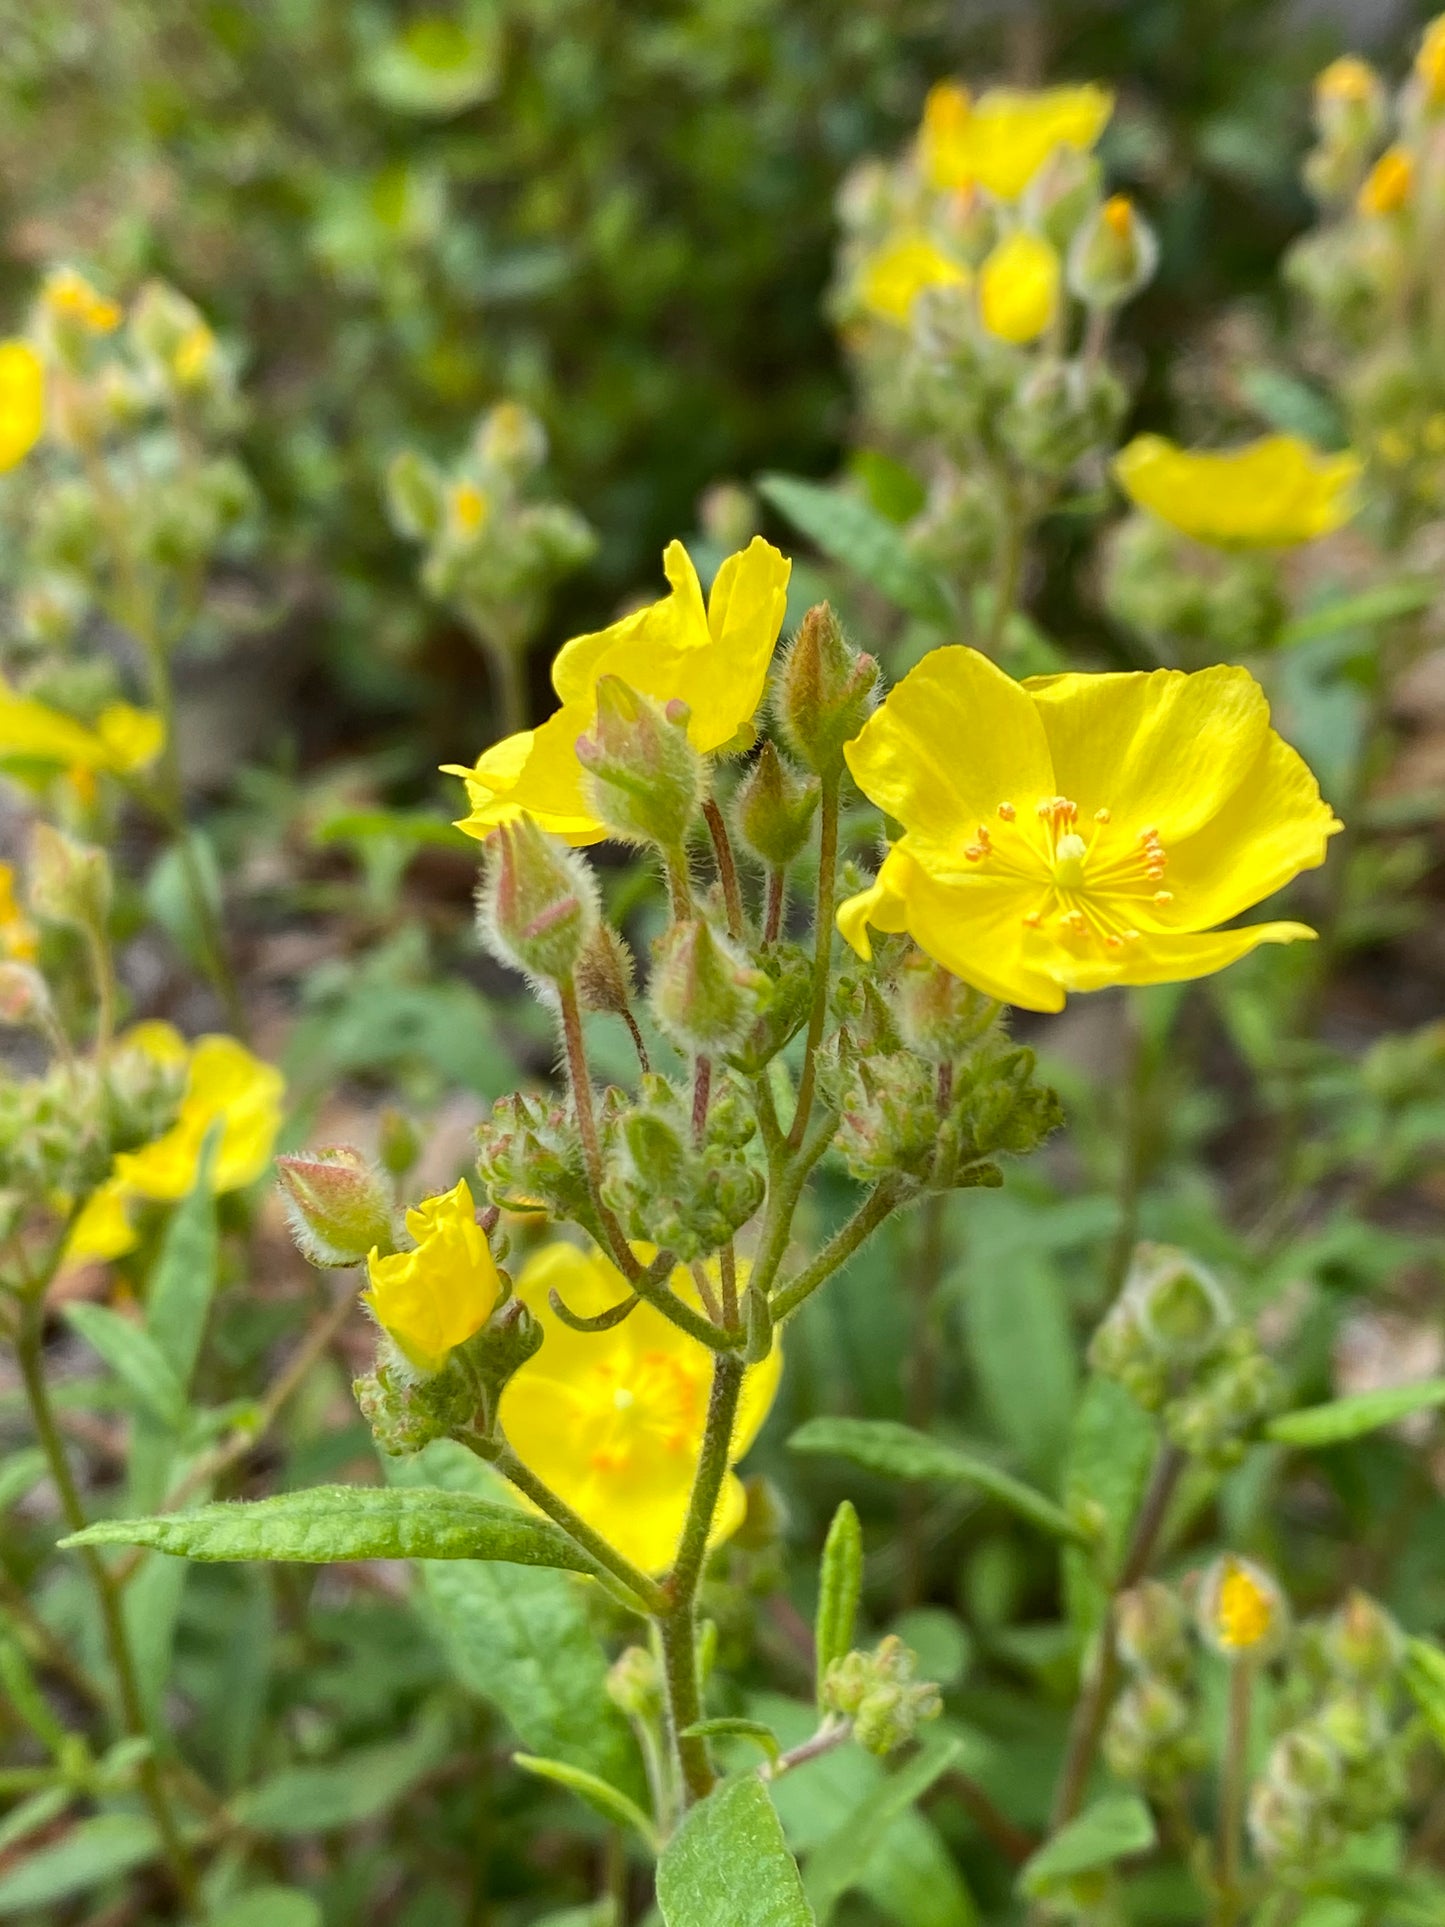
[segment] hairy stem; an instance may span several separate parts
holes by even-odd
[[[494,1455],[472,1447],[570,1536],[634,1596],[640,1608],[656,1613],[667,1605],[666,1595],[654,1580],[620,1553],[564,1500],[526,1466],[509,1443],[503,1441],[500,1452]]]
[[[851,1257],[891,1213],[903,1196],[903,1185],[895,1176],[882,1180],[866,1197],[852,1216],[839,1229],[816,1257],[772,1296],[773,1320],[780,1321],[791,1314]]]
[[[840,778],[836,773],[824,779],[820,807],[820,843],[816,911],[812,998],[797,1105],[787,1141],[794,1150],[802,1143],[811,1112],[816,1081],[817,1054],[826,1020],[829,971],[832,949],[836,876]]]
[[[702,807],[711,839],[726,908],[729,936],[740,940],[744,933],[744,914],[736,862],[725,820],[715,800],[709,797]]]
[[[781,931],[786,901],[786,873],[781,867],[774,867],[768,874],[764,930],[763,935],[764,943],[770,945],[777,941]]]

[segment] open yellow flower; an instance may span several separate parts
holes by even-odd
[[[484,752],[473,767],[443,766],[466,781],[471,812],[457,827],[483,841],[498,826],[526,812],[545,830],[577,846],[602,840],[607,831],[586,806],[574,744],[595,722],[597,682],[612,674],[642,693],[664,701],[680,699],[691,709],[688,737],[700,754],[722,750],[750,724],[763,693],[767,671],[785,612],[790,563],[772,546],[756,536],[747,549],[728,557],[719,570],[705,606],[694,565],[680,541],[669,544],[663,559],[671,593],[603,630],[568,641],[553,662],[552,681],[562,706],[542,727],[509,736]]]
[[[101,294],[74,268],[60,267],[47,274],[41,293],[41,303],[45,310],[57,319],[74,323],[91,333],[106,334],[114,332],[123,319],[123,310],[117,302]]]
[[[904,326],[908,323],[914,303],[925,290],[940,286],[969,287],[973,277],[968,267],[952,259],[925,234],[907,234],[885,245],[863,264],[858,291],[864,306],[873,314]]]
[[[592,1317],[628,1297],[628,1287],[618,1269],[601,1256],[558,1242],[532,1256],[520,1274],[516,1290],[545,1328],[544,1344],[507,1385],[500,1403],[501,1426],[525,1463],[630,1560],[651,1573],[663,1572],[674,1557],[696,1469],[709,1399],[712,1354],[645,1303],[609,1332],[579,1333],[562,1322],[548,1303],[553,1288],[573,1313]],[[776,1341],[768,1359],[747,1372],[730,1454],[734,1463],[747,1453],[769,1410],[781,1376],[781,1350]],[[728,1474],[711,1535],[716,1544],[738,1529],[746,1506],[741,1482]],[[696,1307],[699,1297],[685,1268],[672,1275],[672,1288]]]
[[[38,441],[44,429],[45,413],[45,389],[44,372],[40,357],[27,341],[13,339],[0,342],[0,472],[8,471],[17,465]]]
[[[1018,683],[976,651],[954,646],[930,653],[892,692],[844,754],[865,795],[904,827],[873,885],[840,906],[837,923],[848,942],[865,958],[871,955],[867,927],[910,934],[920,948],[955,975],[1001,1001],[1039,1011],[1060,1010],[1067,992],[1192,979],[1219,971],[1263,942],[1292,942],[1315,933],[1292,921],[1215,929],[1324,859],[1328,838],[1340,828],[1304,761],[1271,728],[1264,692],[1243,668],[1041,677]]]
[[[960,188],[976,184],[1006,203],[1018,200],[1051,155],[1062,146],[1086,152],[1096,144],[1112,113],[1113,95],[1093,83],[1029,91],[1002,88],[985,92],[976,102],[956,83],[939,83],[928,95],[920,136],[920,155],[926,178],[937,188]]]
[[[406,1211],[406,1227],[416,1244],[413,1250],[383,1257],[374,1248],[368,1259],[369,1288],[362,1295],[376,1319],[417,1370],[430,1374],[440,1371],[452,1351],[484,1326],[502,1293],[500,1277],[465,1178],[451,1191]]]
[[[1361,471],[1360,459],[1350,452],[1326,456],[1298,436],[1270,435],[1229,451],[1188,451],[1158,435],[1137,436],[1114,458],[1114,472],[1122,488],[1135,504],[1197,541],[1220,548],[1284,548],[1311,541],[1344,525],[1356,511],[1355,486]]]
[[[979,273],[979,308],[984,327],[995,337],[1018,345],[1035,340],[1052,324],[1059,310],[1062,265],[1055,249],[1042,236],[1020,229],[1003,239],[985,259]]]
[[[119,701],[105,707],[93,728],[34,698],[19,694],[0,678],[0,757],[57,764],[68,769],[90,772],[106,770],[116,774],[128,775],[154,761],[162,746],[165,732],[160,716]]]
[[[16,889],[16,874],[13,864],[0,861],[0,955],[7,959],[33,963],[38,954],[39,946],[38,933],[19,900]]]

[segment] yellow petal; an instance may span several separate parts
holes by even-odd
[[[966,266],[951,259],[927,235],[915,234],[896,239],[868,258],[862,266],[858,294],[865,308],[881,318],[903,325],[907,325],[915,302],[926,289],[942,286],[969,287],[973,275]]]
[[[467,787],[471,813],[456,824],[465,833],[483,841],[498,827],[525,813],[532,816],[541,828],[577,847],[601,840],[606,830],[588,811],[582,791],[581,768],[574,751],[577,738],[587,730],[593,717],[589,709],[579,704],[566,704],[539,728],[509,736],[486,750],[471,769],[455,765],[444,766],[445,772],[463,777]]]
[[[440,1371],[452,1350],[472,1336],[487,1321],[501,1294],[501,1280],[484,1234],[478,1224],[469,1187],[464,1179],[450,1192],[430,1199],[407,1213],[407,1224],[417,1248],[383,1257],[374,1249],[368,1260],[369,1287],[362,1296],[376,1318],[406,1356],[423,1373]]]
[[[621,663],[645,661],[655,653],[685,651],[704,647],[710,637],[707,614],[695,568],[683,543],[673,540],[664,552],[663,568],[670,585],[670,594],[624,617],[607,629],[578,637],[565,644],[554,660],[551,681],[561,701],[583,705],[590,724],[596,683],[603,674],[616,674],[633,681]]]
[[[164,723],[159,715],[122,702],[107,705],[97,720],[96,733],[110,767],[120,774],[128,774],[153,762],[164,744]]]
[[[895,687],[844,753],[857,786],[884,812],[930,840],[962,849],[979,821],[991,821],[1000,803],[1051,796],[1057,788],[1045,733],[1036,706],[1022,687],[979,652],[953,645],[931,652]]]
[[[939,964],[986,995],[1013,1006],[1043,1012],[1059,1011],[1064,1005],[1064,988],[1047,967],[1049,954],[1040,957],[1036,934],[1023,921],[1041,894],[1011,878],[988,877],[975,873],[964,876],[939,876],[914,861],[904,893],[908,932],[916,943]]]
[[[69,1233],[62,1261],[63,1269],[95,1262],[108,1262],[131,1251],[139,1241],[139,1236],[131,1220],[130,1211],[133,1195],[121,1181],[112,1177],[100,1186],[86,1202]]]
[[[1269,436],[1230,451],[1187,451],[1157,435],[1136,437],[1114,460],[1114,474],[1127,495],[1139,506],[1193,539],[1222,548],[1291,547],[1330,533],[1352,518],[1357,506],[1355,487],[1362,468],[1355,454],[1324,455],[1299,438],[1287,435]]]
[[[1032,91],[992,89],[970,106],[962,90],[936,90],[926,107],[922,143],[925,169],[934,186],[955,188],[977,183],[1001,201],[1017,201],[1052,154],[1062,146],[1086,152],[1097,142],[1112,113],[1113,97],[1109,90],[1090,84]]]
[[[1106,957],[1075,960],[1071,965],[1061,965],[1068,990],[1090,991],[1116,984],[1137,986],[1190,981],[1217,973],[1263,944],[1284,944],[1314,939],[1316,932],[1297,922],[1277,921],[1227,931],[1169,934],[1146,933],[1123,950]]]
[[[1047,240],[1026,230],[1017,230],[999,243],[984,262],[979,275],[979,308],[984,327],[995,337],[1014,344],[1024,344],[1039,338],[1053,323],[1060,307],[1061,265],[1058,254]]]
[[[269,1161],[282,1118],[284,1083],[281,1073],[252,1054],[233,1037],[214,1035],[200,1038],[190,1050],[187,1084],[177,1120],[170,1130],[137,1151],[117,1155],[114,1172],[135,1194],[160,1201],[177,1201],[195,1188],[203,1146],[214,1123],[223,1126],[212,1175],[213,1190],[222,1193],[245,1187],[259,1177]]]
[[[45,416],[44,369],[39,357],[28,342],[14,339],[0,342],[0,473],[16,466],[37,442],[43,432]]]

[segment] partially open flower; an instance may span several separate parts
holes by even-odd
[[[1201,1634],[1216,1652],[1229,1659],[1263,1660],[1275,1656],[1288,1633],[1288,1609],[1279,1586],[1260,1566],[1227,1553],[1209,1568],[1200,1587],[1197,1610]]]
[[[406,1225],[416,1248],[385,1257],[374,1248],[368,1260],[369,1286],[362,1297],[376,1319],[409,1362],[424,1375],[441,1371],[452,1351],[482,1328],[502,1295],[501,1280],[485,1235],[476,1221],[475,1207],[465,1178],[448,1193],[430,1199],[406,1212]]]
[[[1021,228],[1001,241],[989,255],[979,272],[979,311],[985,329],[998,339],[1021,345],[1037,339],[1051,326],[1059,310],[1062,272],[1059,255],[1045,238]]]
[[[1017,201],[1050,157],[1060,146],[1088,151],[1095,145],[1112,113],[1113,97],[1107,89],[1091,84],[1028,91],[1005,88],[990,90],[974,101],[967,90],[951,82],[936,85],[927,99],[920,137],[920,157],[926,176],[935,187],[960,188],[977,183],[1001,201]]]
[[[915,233],[893,239],[865,261],[859,279],[859,299],[871,314],[906,327],[918,297],[927,289],[938,287],[968,288],[974,279],[968,266],[952,258],[925,234]]]

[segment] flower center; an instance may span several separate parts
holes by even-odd
[[[997,825],[978,824],[975,838],[962,850],[966,862],[995,877],[1012,879],[1032,899],[1021,920],[1031,929],[1050,929],[1070,947],[1101,945],[1110,952],[1138,939],[1133,912],[1142,901],[1162,908],[1173,902],[1173,893],[1162,885],[1168,859],[1157,828],[1150,826],[1131,834],[1115,824],[1111,809],[1101,806],[1081,829],[1079,805],[1065,796],[1053,796],[1034,806],[1045,847],[1041,852],[1038,837],[1025,835],[1012,802],[997,805]]]
[[[1085,879],[1085,860],[1088,854],[1088,846],[1082,837],[1071,831],[1058,839],[1054,855],[1054,873],[1060,888],[1074,892],[1083,888]]]
[[[686,1449],[700,1430],[704,1391],[701,1377],[683,1361],[661,1350],[600,1360],[583,1395],[591,1441],[591,1469],[605,1474],[625,1471],[634,1461]]]

